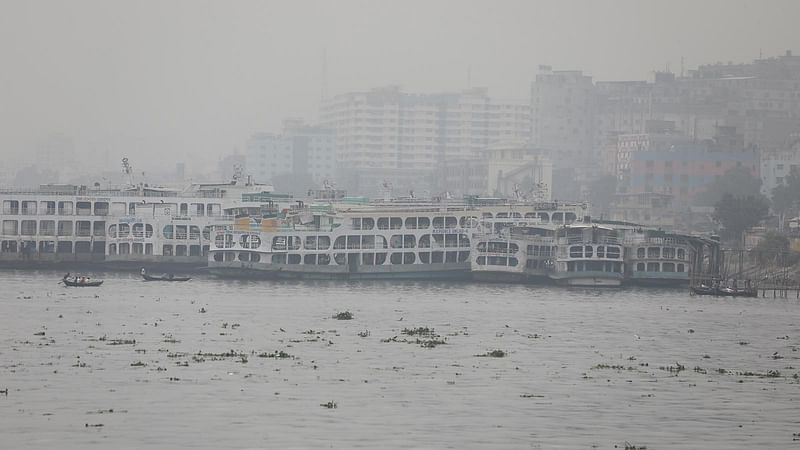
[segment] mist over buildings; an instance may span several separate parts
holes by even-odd
[[[326,142],[313,127],[322,124],[335,129],[334,98],[396,85],[398,93],[436,95],[467,93],[474,99],[484,96],[494,103],[531,109],[532,84],[548,65],[553,71],[574,70],[596,82],[623,80],[654,80],[656,71],[684,75],[698,66],[718,62],[748,63],[761,58],[784,56],[787,49],[800,49],[796,24],[800,3],[789,1],[546,1],[395,1],[311,1],[289,2],[261,1],[145,1],[3,2],[0,6],[0,146],[3,156],[0,171],[8,183],[25,166],[37,164],[44,179],[58,171],[59,181],[118,174],[121,158],[128,157],[138,172],[212,179],[234,163],[247,163],[245,155],[255,139],[309,146],[309,140],[320,139],[323,165],[308,173],[313,183],[322,178],[344,178],[331,170],[341,165],[342,140]],[[377,167],[375,161],[361,160],[366,171],[374,167],[375,179],[389,176],[381,170],[399,167],[413,171],[481,149],[456,142],[438,156],[421,151],[405,166]],[[506,125],[515,141],[530,141],[530,111]],[[284,132],[286,118],[302,118],[306,129]],[[348,170],[361,152],[344,148]],[[602,154],[602,140],[593,134],[591,154]],[[564,163],[558,146],[550,146],[550,158]],[[447,184],[427,183],[430,190],[451,188]],[[446,101],[467,104],[471,101],[464,96]],[[278,177],[280,173],[261,170],[263,176]]]

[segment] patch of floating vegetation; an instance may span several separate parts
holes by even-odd
[[[353,315],[352,313],[348,311],[343,311],[345,312],[339,312],[332,316],[332,318],[339,320],[352,320],[354,316]]]
[[[289,359],[287,358],[295,359],[295,356],[292,355],[281,350],[282,351],[277,351],[270,353],[263,352],[256,355],[259,357],[262,358]]]
[[[108,345],[136,345],[136,339],[108,339],[105,335],[97,339],[99,341],[104,342]]]
[[[496,349],[482,354],[474,355],[477,357],[486,357],[501,358],[507,356],[507,352],[503,351],[503,350]]]
[[[398,339],[399,336],[394,336],[390,338],[383,339],[380,341],[386,343],[391,342],[399,342],[419,345],[424,348],[434,348],[439,345],[447,344],[446,339],[435,333],[434,328],[424,327],[416,327],[414,328],[403,328],[400,333],[407,336],[417,337],[415,338],[417,339],[411,340],[404,338]]]
[[[131,363],[130,366],[133,367],[145,367],[147,364],[141,361],[136,361],[138,362]]]
[[[667,366],[660,366],[659,369],[662,370],[672,373],[679,373],[682,371],[687,370],[685,366],[677,362],[676,362],[674,366],[673,365]]]
[[[592,370],[601,370],[605,369],[616,370],[627,370],[631,371],[638,370],[634,367],[630,366],[626,367],[623,365],[617,365],[601,363],[594,366],[589,369]]]
[[[647,450],[647,446],[638,446],[634,444],[628,443],[630,442],[625,441],[622,448],[625,450]],[[614,448],[621,448],[617,445],[615,445]]]
[[[329,409],[336,409],[337,407],[337,403],[332,401],[328,401],[330,402],[322,403],[321,402],[320,406]]]
[[[434,328],[422,327],[415,328],[403,328],[400,333],[411,336],[417,336],[432,337],[436,336]]]
[[[521,398],[544,398],[544,396],[542,395],[525,393],[520,395]]]

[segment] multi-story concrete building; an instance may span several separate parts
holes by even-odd
[[[333,180],[336,176],[336,139],[333,131],[322,127],[305,125],[302,121],[293,119],[284,121],[283,133],[279,134],[261,132],[255,134],[247,141],[245,157],[247,172],[257,180],[273,182],[283,189],[290,189],[290,186],[281,186],[281,182],[275,180],[284,177],[283,185],[290,178],[297,182],[320,185],[326,180]],[[313,186],[296,186],[292,184],[291,188],[298,190],[306,189]]]
[[[552,150],[556,168],[562,168],[591,165],[596,161],[595,154],[597,141],[595,123],[596,97],[592,78],[579,71],[553,71],[550,66],[540,66],[540,71],[531,87],[531,143],[536,147]]]
[[[365,193],[374,193],[384,181],[390,181],[397,189],[446,190],[442,180],[449,161],[475,158],[491,144],[508,140],[526,139],[529,133],[530,109],[527,101],[499,100],[489,97],[486,88],[475,88],[460,93],[432,94],[415,94],[403,92],[397,85],[364,92],[351,92],[335,96],[322,104],[320,118],[321,124],[336,131],[339,163],[348,179],[344,181],[351,189]]]
[[[761,154],[761,190],[762,194],[770,198],[774,189],[778,186],[784,184],[786,178],[794,171],[800,170],[800,136],[798,136],[788,145],[786,150],[769,152]]]

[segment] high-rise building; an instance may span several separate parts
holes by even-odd
[[[424,190],[429,189],[446,190],[443,174],[449,161],[476,158],[492,144],[509,140],[527,139],[529,132],[530,111],[527,101],[499,100],[489,97],[486,88],[475,88],[459,93],[431,94],[405,93],[397,85],[363,92],[351,92],[335,96],[322,104],[320,119],[322,125],[336,130],[339,163],[348,176],[347,184],[352,189],[372,194],[385,180],[391,182],[396,188]]]

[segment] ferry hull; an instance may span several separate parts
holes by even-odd
[[[586,287],[621,287],[623,280],[621,274],[616,274],[604,272],[585,272],[581,273],[561,273],[551,274],[550,276],[556,283],[567,286]]]
[[[364,280],[418,280],[422,279],[433,280],[465,280],[469,278],[469,263],[434,264],[397,266],[361,266],[355,271],[349,271],[347,266],[314,266],[279,264],[262,265],[258,264],[227,263],[215,263],[208,268],[210,274],[223,278],[262,279],[315,279]]]

